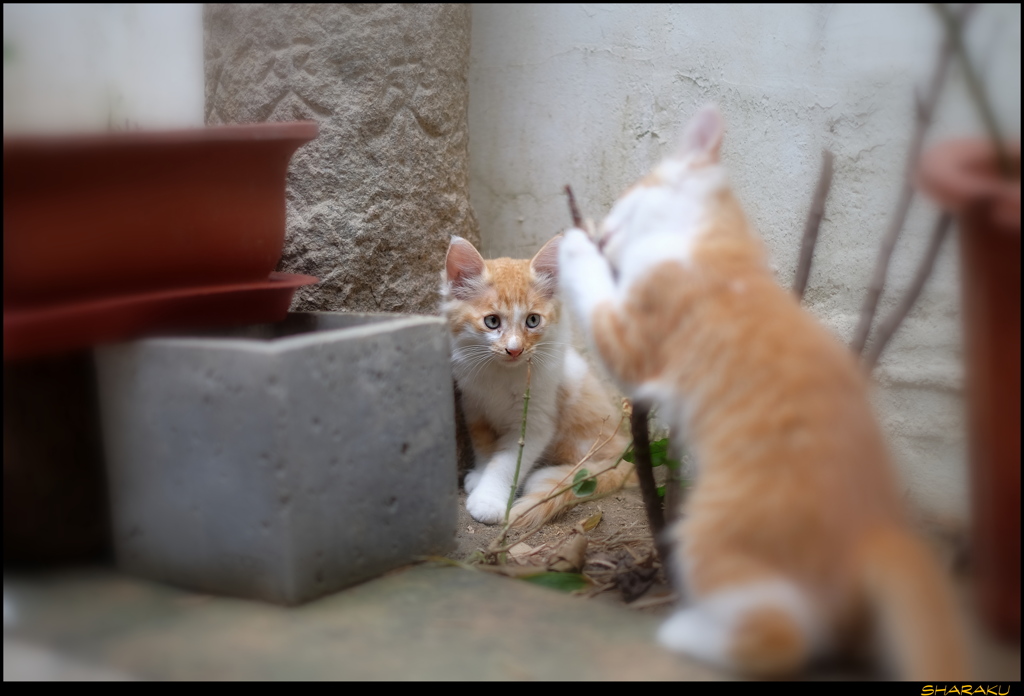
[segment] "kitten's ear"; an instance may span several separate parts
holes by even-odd
[[[700,110],[689,122],[684,130],[678,154],[681,157],[703,156],[713,162],[719,162],[719,154],[724,132],[724,121],[721,113],[716,105],[707,105]]]
[[[465,288],[482,275],[485,269],[484,260],[480,254],[470,242],[457,236],[453,236],[450,243],[446,259],[446,271],[449,284],[455,289]]]
[[[543,293],[548,297],[552,297],[557,289],[558,273],[558,250],[563,235],[557,235],[546,243],[531,260],[530,267]]]

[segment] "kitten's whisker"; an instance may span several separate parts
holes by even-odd
[[[470,371],[468,375],[468,379],[472,379],[478,375],[491,360],[490,356],[486,355],[476,355],[474,360],[470,365]]]

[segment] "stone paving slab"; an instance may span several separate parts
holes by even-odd
[[[724,677],[708,668],[667,653],[652,642],[658,619],[623,608],[577,598],[516,580],[455,568],[420,564],[296,608],[190,593],[104,569],[5,577],[5,602],[13,609],[14,621],[4,629],[4,678],[52,679],[123,678],[167,680],[668,680],[718,680]]]

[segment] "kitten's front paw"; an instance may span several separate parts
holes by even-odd
[[[612,299],[614,295],[614,283],[608,263],[591,240],[580,229],[572,229],[567,232],[560,246],[559,271],[560,285],[566,299],[582,326],[587,327],[594,308],[601,302]]]
[[[477,469],[473,469],[466,473],[464,480],[464,488],[467,494],[471,494],[476,488],[480,481],[483,473]]]
[[[486,489],[477,487],[468,497],[466,503],[467,510],[473,519],[484,524],[495,524],[503,521],[508,498],[507,493],[500,495]]]

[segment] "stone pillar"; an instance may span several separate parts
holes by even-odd
[[[207,4],[204,11],[207,124],[310,120],[319,122],[320,137],[301,148],[292,159],[288,177],[287,238],[278,270],[319,276],[321,283],[298,292],[292,310],[340,310],[436,313],[441,272],[450,235],[458,235],[479,243],[477,224],[470,207],[468,184],[468,68],[470,41],[470,8],[468,4],[388,5],[227,5]]]

